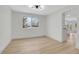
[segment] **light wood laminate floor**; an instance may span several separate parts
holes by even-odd
[[[3,52],[3,54],[7,54],[5,53],[10,54],[73,54],[77,53],[78,55],[79,51],[79,50],[73,47],[72,43],[68,42],[64,43],[61,43],[55,40],[51,39],[47,37],[39,37],[37,38],[23,39],[12,40],[12,41],[9,45]]]

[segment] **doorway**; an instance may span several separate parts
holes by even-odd
[[[72,15],[71,15],[70,11],[66,11],[68,12],[64,12],[63,15],[64,18],[62,19],[64,20],[63,27],[63,34],[64,38],[63,36],[63,42],[65,42],[70,45],[73,46],[75,46],[75,41],[77,33],[77,18]]]

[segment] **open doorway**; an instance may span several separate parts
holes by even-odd
[[[64,40],[63,41],[68,43],[66,44],[72,45],[70,46],[74,46],[75,45],[75,41],[77,33],[77,18],[71,15],[70,11],[65,12],[63,13],[64,15],[63,14],[64,18],[64,20],[63,18],[64,22],[63,25],[64,23],[63,27],[63,31],[64,39],[63,37]]]

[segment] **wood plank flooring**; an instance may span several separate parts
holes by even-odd
[[[74,48],[72,44],[70,44],[70,42],[65,43],[61,43],[55,40],[51,39],[47,37],[40,37],[36,38],[26,39],[22,39],[12,40],[12,41],[9,45],[3,52],[3,54],[78,54],[79,52],[79,50]]]

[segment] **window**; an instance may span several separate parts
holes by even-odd
[[[39,27],[39,21],[37,17],[23,17],[23,28],[34,27]]]

